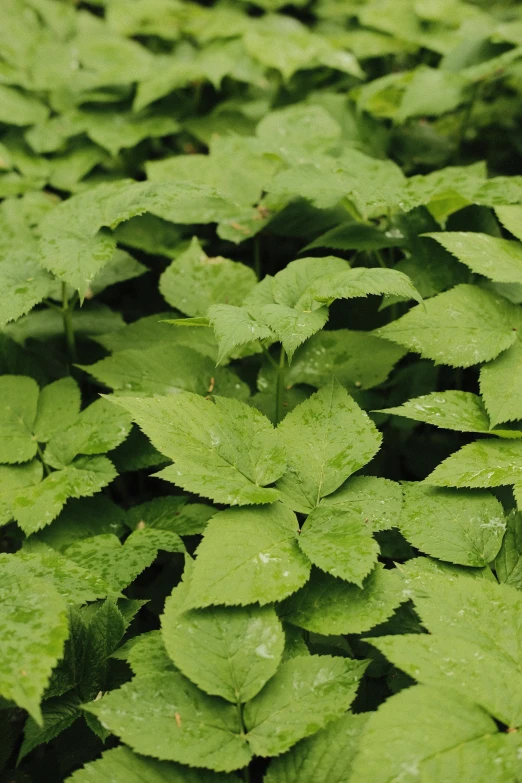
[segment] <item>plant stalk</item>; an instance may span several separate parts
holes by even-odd
[[[258,281],[261,279],[261,261],[260,240],[259,236],[254,236],[254,268]]]
[[[62,284],[62,314],[64,329],[66,340],[69,358],[71,364],[75,363],[77,358],[76,349],[76,345],[73,325],[72,320],[72,301],[69,301],[67,290],[67,285],[64,281]]]

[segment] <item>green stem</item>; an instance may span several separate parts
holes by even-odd
[[[76,345],[73,325],[72,320],[72,308],[73,300],[69,301],[67,291],[67,284],[62,282],[62,316],[70,363],[76,362]]]
[[[376,259],[380,267],[386,269],[388,268],[385,262],[382,254],[380,250],[375,250],[374,253]]]
[[[258,280],[262,279],[261,278],[261,259],[260,244],[260,240],[259,236],[254,236],[254,269]]]
[[[272,366],[276,369],[278,369],[278,364],[273,358],[267,349],[260,340],[258,341],[264,355]]]
[[[275,420],[276,426],[282,420],[283,416],[285,380],[285,365],[286,355],[283,345],[281,348],[279,362],[277,371],[276,384],[276,403]]]
[[[46,476],[50,475],[50,470],[46,463],[44,459],[44,454],[39,444],[37,444],[37,453],[39,458],[43,465],[43,469]]]

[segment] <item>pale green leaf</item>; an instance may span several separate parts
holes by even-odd
[[[382,294],[399,296],[419,302],[423,299],[413,285],[409,277],[402,272],[390,269],[370,269],[361,267],[332,275],[326,275],[318,280],[310,288],[310,296],[319,301],[329,303],[337,299],[347,299]]]
[[[248,731],[247,738],[250,746],[256,755],[267,756],[278,755],[286,751],[297,741],[314,733],[345,712],[354,698],[358,685],[369,662],[338,657],[313,655],[296,657],[282,664],[277,673],[259,694],[245,706],[244,719]]]
[[[404,503],[399,522],[400,531],[412,545],[429,555],[452,563],[476,567],[482,567],[494,560],[500,548],[506,527],[502,506],[491,493],[480,491],[470,491],[432,488],[420,483],[404,483],[403,488]]]
[[[111,657],[127,661],[134,675],[149,675],[155,673],[178,672],[167,652],[160,631],[156,630],[143,633],[130,639],[113,653]]]
[[[516,778],[519,762],[517,758],[521,746],[518,734],[499,734],[495,723],[481,708],[459,695],[449,691],[416,685],[393,696],[371,714],[362,737],[359,754],[355,759],[352,776],[359,783],[388,783],[394,779],[432,781],[439,783],[454,783],[457,770],[460,780],[472,780],[476,783],[508,783]]]
[[[103,726],[118,736],[136,752],[164,760],[169,760],[196,766],[202,766],[218,771],[228,771],[245,766],[252,756],[245,741],[236,708],[220,699],[206,695],[180,674],[170,673],[156,673],[146,676],[137,676],[130,682],[104,696],[101,700],[85,705],[85,709],[97,716]]]
[[[2,399],[0,414],[0,461],[4,463],[16,463],[28,461],[36,454],[37,446],[36,440],[32,437],[32,433],[37,410],[38,396],[39,391],[36,382],[30,377],[14,375],[6,375],[0,378],[0,395]]]
[[[506,531],[499,551],[494,562],[494,566],[497,577],[499,581],[510,585],[520,590],[522,589],[522,515],[518,512],[514,511],[506,517]]]
[[[8,124],[22,126],[38,124],[44,121],[47,117],[49,113],[48,108],[35,97],[1,83],[0,88],[0,122]]]
[[[484,488],[514,484],[522,479],[522,443],[515,441],[480,440],[466,445],[439,464],[431,474],[425,480],[427,484],[442,487],[457,487]]]
[[[111,533],[120,536],[125,532],[126,513],[123,509],[101,494],[79,499],[71,499],[53,523],[35,534],[31,540],[44,542],[53,548],[61,552],[77,540],[107,533]]]
[[[240,305],[245,297],[256,283],[256,276],[252,269],[242,264],[220,256],[210,257],[204,252],[197,238],[194,237],[189,248],[175,259],[160,278],[160,291],[169,304],[189,316],[205,316],[209,307],[214,304],[221,303],[232,305]]]
[[[295,350],[306,340],[321,329],[326,323],[328,319],[328,309],[324,307],[308,312],[278,304],[268,304],[258,308],[250,308],[250,313],[259,321],[267,326],[272,331],[275,338],[281,342],[288,356],[289,361],[291,361]]]
[[[219,346],[218,364],[222,362],[235,348],[256,341],[274,338],[272,331],[267,325],[254,319],[246,308],[223,304],[210,306],[207,315],[210,323],[214,330],[215,336]]]
[[[422,305],[415,307],[402,317],[376,330],[377,335],[398,343],[436,362],[457,367],[467,367],[494,358],[515,342],[519,318],[517,309],[501,297],[472,285],[463,284],[429,299]]]
[[[117,408],[106,399],[98,399],[81,412],[74,423],[52,436],[45,450],[45,462],[54,468],[62,468],[70,464],[78,454],[91,455],[105,453],[113,449],[125,440],[130,431],[132,422],[129,414]]]
[[[114,534],[103,534],[75,542],[65,550],[64,555],[71,560],[89,571],[98,575],[117,592],[129,585],[143,570],[152,564],[160,549],[168,551],[183,552],[184,548],[180,538],[174,533],[149,527],[137,530],[130,534],[123,545]]]
[[[133,506],[126,511],[125,522],[132,529],[141,529],[147,527],[151,527],[155,529],[167,530],[182,536],[199,534],[203,533],[209,519],[217,512],[212,506],[199,503],[187,503],[187,496],[158,496],[149,501]]]
[[[403,585],[396,571],[384,570],[382,565],[378,564],[366,578],[361,588],[325,573],[314,571],[309,582],[283,605],[283,619],[306,630],[326,635],[362,633],[385,621],[403,600],[402,591]]]
[[[347,518],[364,523],[372,531],[379,531],[396,526],[401,512],[402,502],[402,494],[400,485],[390,480],[371,476],[356,476],[351,478],[336,492],[321,501],[319,508],[337,508],[343,511]]]
[[[207,693],[219,696],[234,704],[247,701],[256,695],[277,670],[282,656],[285,638],[281,624],[272,607],[220,608],[216,607],[196,610],[185,609],[186,585],[181,583],[167,600],[161,620],[163,637],[168,654],[183,674]]]
[[[187,601],[187,606],[200,607],[215,605],[240,606],[255,603],[262,605],[281,600],[302,587],[308,578],[311,565],[298,547],[298,526],[296,517],[290,510],[279,504],[274,504],[260,509],[233,509],[222,511],[210,520],[201,543],[198,548],[196,561],[192,572]]]
[[[270,423],[262,414],[247,405],[231,399],[216,398],[215,403],[186,391],[166,397],[144,398],[118,398],[118,403],[128,410],[158,450],[176,462],[158,474],[186,489],[219,502],[231,504],[268,503],[278,498],[277,490],[265,488],[280,477],[285,468],[284,452]]]
[[[500,354],[497,358],[483,366],[480,371],[480,390],[491,421],[491,425],[495,426],[501,423],[522,419],[522,343],[520,339],[516,339],[512,346]]]
[[[367,715],[349,713],[332,722],[311,737],[301,741],[288,752],[282,756],[272,760],[265,776],[264,783],[317,783],[322,780],[331,783],[346,783],[350,778],[353,760],[358,748],[361,734],[368,719]]]
[[[379,552],[379,546],[372,534],[372,528],[356,517],[352,517],[342,506],[321,506],[314,509],[308,517],[299,536],[299,545],[312,563],[327,572],[362,587],[363,581],[376,563]]]
[[[23,250],[13,250],[0,261],[0,286],[3,293],[0,308],[0,325],[3,325],[24,315],[51,293],[54,285],[53,279],[38,263],[31,252]]]
[[[417,421],[425,422],[438,427],[465,432],[490,432],[490,421],[483,402],[480,397],[472,393],[454,390],[440,392],[435,392],[408,400],[407,402],[400,406],[380,410],[378,412],[397,415]]]
[[[496,282],[517,283],[522,283],[522,243],[473,232],[439,232],[426,235],[433,238],[474,272],[484,276]]]
[[[277,485],[286,503],[296,511],[308,512],[317,506],[321,498],[332,493],[354,472],[371,460],[380,447],[381,436],[370,419],[356,404],[343,387],[334,380],[288,414],[277,429],[288,454],[288,471],[280,480]]]
[[[325,257],[309,257],[301,258],[289,263],[283,270],[279,271],[271,281],[271,294],[275,303],[303,311],[312,305],[316,308],[315,304],[310,301],[309,291],[315,282],[327,275],[329,276],[343,273],[349,271],[349,262],[334,256]]]
[[[513,205],[497,206],[495,210],[496,215],[504,227],[519,240],[522,240],[522,207],[517,204]]]
[[[148,268],[136,260],[127,252],[117,248],[111,259],[96,275],[90,286],[88,293],[89,296],[96,296],[107,288],[118,283],[136,278],[148,272]]]
[[[38,442],[43,443],[48,442],[56,432],[71,426],[80,413],[81,399],[79,387],[72,377],[66,377],[46,386],[41,390],[38,400],[37,413],[33,428],[34,434]]]
[[[3,572],[0,585],[0,694],[3,698],[14,701],[19,707],[26,709],[37,722],[41,724],[42,718],[39,705],[53,669],[62,654],[64,642],[68,635],[67,615],[65,602],[52,585],[42,580],[23,575],[17,575]]]
[[[68,498],[73,497],[83,497],[93,495],[112,481],[117,475],[113,465],[106,457],[80,457],[63,469],[51,473],[40,483],[27,487],[16,494],[12,501],[13,516],[25,533],[29,535],[46,526],[60,513]]]
[[[6,524],[13,518],[11,504],[14,497],[26,488],[37,484],[41,481],[43,473],[43,464],[38,459],[19,465],[0,465],[0,524]]]
[[[330,331],[322,331],[312,337],[301,347],[297,349],[287,373],[287,383],[303,383],[319,388],[327,384],[331,378],[335,378],[350,391],[361,388],[369,389],[385,381],[394,366],[404,354],[405,349],[366,332],[361,332],[342,329]]]
[[[67,778],[67,783],[235,783],[235,778],[228,775],[196,770],[179,765],[174,762],[166,762],[137,755],[124,745],[104,752],[100,758],[87,764]]]

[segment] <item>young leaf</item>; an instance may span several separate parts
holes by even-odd
[[[501,423],[522,419],[522,385],[521,381],[522,373],[522,343],[518,336],[513,345],[503,352],[495,359],[482,366],[480,373],[480,390],[493,427]]]
[[[57,431],[68,428],[76,419],[80,413],[81,399],[79,387],[73,378],[67,377],[47,385],[41,390],[38,400],[37,413],[33,428],[36,440],[41,443],[48,442]]]
[[[458,768],[463,778],[481,783],[497,779],[505,783],[516,776],[517,756],[521,746],[519,735],[498,733],[495,722],[478,706],[451,691],[416,685],[393,696],[372,713],[366,726],[353,767],[353,778],[360,783],[387,783],[391,779],[406,775],[440,781],[450,781]],[[499,767],[503,776],[499,778]]]
[[[480,440],[466,445],[439,464],[431,474],[425,480],[427,484],[442,487],[457,487],[484,488],[514,484],[522,479],[522,443],[515,441]]]
[[[24,250],[12,250],[0,263],[0,287],[3,293],[0,309],[0,326],[17,319],[27,313],[52,292],[55,284],[53,279],[34,259],[31,254]]]
[[[474,272],[484,276],[496,282],[517,283],[522,283],[522,243],[474,232],[439,232],[426,235],[433,238]]]
[[[128,527],[133,530],[149,527],[173,532],[181,536],[200,534],[204,532],[208,520],[217,512],[212,506],[199,503],[187,503],[188,498],[184,496],[160,496],[146,502],[129,508],[125,515],[125,522]]]
[[[461,284],[426,301],[424,305],[415,307],[402,317],[376,330],[376,334],[404,346],[426,358],[455,367],[466,367],[494,358],[515,342],[519,318],[517,309],[506,300],[490,292],[471,285]]]
[[[104,752],[98,759],[87,764],[67,778],[67,783],[235,783],[235,776],[216,773],[205,770],[204,772],[179,765],[174,762],[166,762],[144,757],[134,753],[127,747],[123,745]]]
[[[245,702],[254,697],[275,673],[281,660],[285,639],[282,627],[272,607],[220,608],[215,607],[197,610],[185,609],[186,586],[181,583],[167,600],[161,621],[163,638],[169,655],[183,674],[208,694],[217,695],[234,704]]]
[[[343,783],[350,779],[353,760],[358,748],[358,743],[369,716],[350,712],[340,718],[329,723],[326,727],[307,739],[302,740],[284,755],[272,760],[264,779],[264,783],[316,783],[321,780],[331,783]]]
[[[495,559],[494,564],[495,573],[500,582],[513,586],[520,590],[522,587],[522,515],[518,512],[514,511],[506,517],[506,531],[499,551]]]
[[[245,766],[250,760],[251,754],[241,730],[240,720],[235,707],[218,698],[206,695],[179,673],[155,673],[137,676],[130,682],[104,696],[101,700],[84,705],[84,709],[96,715],[104,727],[118,736],[136,752],[164,760],[169,760],[219,771],[229,771]]]
[[[240,263],[221,257],[209,257],[203,250],[197,238],[194,237],[189,248],[175,259],[160,278],[160,291],[168,303],[188,316],[205,316],[210,306],[219,303],[234,305],[240,305],[245,297],[256,283],[256,276],[252,269]]]
[[[278,755],[286,751],[297,741],[314,733],[345,712],[354,698],[360,680],[368,664],[364,661],[314,655],[308,657],[300,656],[283,663],[277,673],[259,694],[245,706],[244,713],[248,742],[254,753],[263,756]]]
[[[366,578],[362,588],[318,571],[313,571],[311,580],[283,604],[283,620],[313,632],[327,635],[340,634],[362,633],[385,621],[403,600],[401,580],[395,571],[386,571],[379,563]]]
[[[300,588],[309,577],[310,564],[299,548],[297,538],[298,530],[297,519],[290,510],[279,504],[275,504],[259,509],[233,509],[220,512],[208,524],[202,541],[197,551],[197,556],[191,576],[186,606],[203,607],[215,605],[240,606],[256,603],[263,605],[283,599]],[[227,556],[219,557],[219,552]]]
[[[0,415],[0,461],[9,464],[28,461],[37,453],[37,442],[33,439],[32,433],[37,411],[38,395],[39,391],[36,382],[31,378],[23,376],[7,375],[0,378],[0,392],[2,399],[2,407]]]
[[[379,551],[379,546],[372,534],[372,529],[357,517],[353,518],[341,507],[320,506],[312,511],[303,527],[298,544],[313,564],[336,577],[352,582],[362,587],[363,580],[375,565]]]
[[[397,415],[417,421],[425,422],[438,427],[465,432],[492,432],[488,415],[480,397],[472,393],[454,390],[435,392],[412,399],[400,406],[380,410],[377,412]]]
[[[404,503],[399,522],[400,530],[408,541],[420,550],[431,556],[453,563],[476,567],[484,567],[495,558],[501,545],[506,525],[501,504],[494,496],[487,492],[437,489],[416,483],[405,483],[403,487]]]
[[[263,323],[273,332],[273,336],[281,342],[288,356],[289,361],[291,361],[295,350],[306,340],[321,329],[328,320],[328,310],[324,307],[310,311],[305,311],[279,304],[268,304],[258,308],[250,308],[250,314]]]
[[[242,403],[229,399],[217,398],[214,403],[186,391],[169,397],[143,398],[119,398],[116,402],[128,410],[158,450],[175,461],[175,465],[164,470],[159,475],[190,491],[198,493],[215,501],[232,504],[270,503],[278,498],[278,491],[266,487],[282,475],[285,468],[284,452],[270,423],[261,413]]]
[[[402,493],[399,485],[391,480],[369,476],[356,476],[351,478],[336,492],[321,501],[319,508],[337,508],[343,511],[347,517],[362,523],[372,531],[379,531],[396,526],[401,513],[402,501]]]
[[[399,271],[388,269],[378,269],[356,268],[332,275],[326,275],[315,282],[310,289],[310,294],[313,299],[329,304],[337,299],[348,299],[383,294],[399,296],[421,302],[422,298],[411,282],[408,276]]]
[[[288,456],[288,471],[277,484],[285,503],[295,510],[306,513],[317,506],[321,498],[332,493],[353,473],[372,459],[380,447],[381,436],[371,421],[341,386],[336,381],[332,381],[288,414],[278,428]]]
[[[13,701],[20,707],[27,710],[37,723],[42,724],[42,717],[39,705],[54,666],[62,655],[63,646],[68,634],[68,626],[65,602],[52,585],[40,579],[3,572],[0,585],[0,696]]]
[[[42,725],[38,724],[32,717],[28,718],[24,728],[24,739],[18,757],[18,763],[35,748],[44,743],[48,743],[71,725],[80,717],[79,700],[77,696],[67,696],[54,699],[47,699],[42,705],[41,711],[42,719]]]
[[[221,364],[234,349],[252,342],[268,339],[275,339],[271,329],[265,324],[254,319],[246,308],[223,304],[210,306],[207,315],[210,323],[214,330],[215,336],[219,349],[217,363]]]

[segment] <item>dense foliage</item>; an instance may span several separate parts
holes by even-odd
[[[522,7],[520,3],[447,0],[267,0],[202,3],[179,0],[2,0],[0,33],[0,779],[4,783],[453,783],[516,783],[522,781],[522,203]]]

